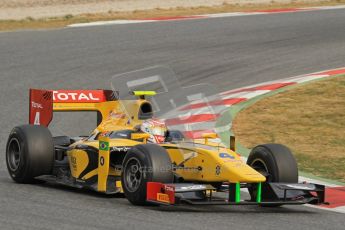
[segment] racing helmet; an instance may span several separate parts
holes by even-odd
[[[141,124],[140,129],[143,132],[150,134],[150,137],[148,138],[148,142],[155,143],[161,143],[165,141],[166,134],[167,132],[167,128],[164,122],[165,121],[163,121],[159,119],[149,119],[147,120],[146,120]]]

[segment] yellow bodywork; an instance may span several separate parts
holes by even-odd
[[[254,182],[264,182],[266,178],[253,169],[244,162],[239,155],[226,148],[222,147],[207,145],[195,144],[191,143],[186,145],[182,143],[178,145],[164,145],[167,150],[172,161],[178,164],[189,158],[184,164],[185,169],[177,169],[176,173],[181,176],[187,181],[217,182],[229,182],[233,183],[240,182],[246,182],[250,183]]]
[[[110,154],[109,143],[110,139],[107,137],[102,137],[100,138],[99,139],[99,148],[98,167],[98,191],[103,192],[105,192],[107,188],[107,178],[109,174],[110,164]]]
[[[85,170],[89,163],[89,159],[87,154],[85,151],[78,149],[74,149],[73,151],[69,151],[68,154],[68,159],[70,164],[71,174],[74,178],[78,178],[81,173]]]
[[[195,141],[189,143],[183,142],[176,144],[161,144],[167,151],[174,165],[184,167],[177,167],[175,172],[186,181],[199,182],[226,182],[235,183],[239,182],[248,183],[256,183],[266,181],[265,177],[246,164],[237,153],[219,144],[212,143],[209,139],[215,138],[214,134],[204,134],[204,139]],[[135,139],[138,138],[147,139],[139,134],[131,136],[134,139],[110,139],[101,135],[93,140],[82,140],[73,144],[67,153],[70,165],[71,173],[72,177],[84,180],[97,176],[97,190],[104,193],[107,189],[107,179],[109,175],[121,177],[121,170],[113,168],[110,163],[111,154],[118,154],[115,152],[111,153],[110,147],[129,147],[144,143]],[[150,103],[144,99],[115,101],[96,103],[54,103],[53,107],[55,111],[99,111],[102,115],[102,121],[94,131],[91,136],[112,131],[128,129],[135,130],[135,126],[142,123],[138,116],[140,106],[144,103]],[[90,160],[85,150],[72,148],[77,145],[84,145],[98,150],[98,167],[88,172],[81,177],[81,173],[89,166]],[[117,179],[116,187],[121,186],[121,182]],[[107,143],[107,148],[100,148],[105,143]]]

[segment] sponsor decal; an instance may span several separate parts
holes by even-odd
[[[117,119],[122,119],[126,118],[126,114],[117,112],[115,111],[111,111],[109,115],[110,118]]]
[[[52,93],[51,91],[44,90],[30,89],[30,96],[29,120],[29,124],[48,126],[52,119],[53,110]]]
[[[116,146],[110,148],[112,149],[109,150],[113,151],[118,152],[126,152],[132,148],[130,147],[125,147],[127,146],[119,147],[114,147]]]
[[[219,153],[219,157],[222,158],[236,159],[235,158],[235,157],[227,153]]]
[[[165,192],[166,191],[174,192],[174,187],[166,185],[164,187]]]
[[[169,195],[161,193],[157,193],[157,201],[159,201],[165,203],[170,203],[170,200]]]
[[[105,151],[109,151],[109,142],[101,141],[99,143],[99,150]]]
[[[53,91],[53,100],[55,103],[68,102],[86,102],[84,103],[91,102],[99,102],[106,101],[105,98],[104,92],[101,90],[60,90],[58,91]]]
[[[127,137],[127,134],[123,133],[119,133],[116,135],[123,137]]]
[[[221,171],[221,168],[218,164],[216,167],[216,174],[217,176],[220,175]]]
[[[40,109],[44,109],[43,108],[42,104],[34,102],[35,101],[31,101],[31,104],[32,108]]]
[[[40,117],[41,113],[38,111],[36,111],[34,116],[34,120],[33,124],[36,125],[40,125],[41,121],[40,123]],[[32,101],[31,102],[31,108],[34,109],[42,110],[43,109],[43,105],[39,103]]]
[[[312,188],[307,186],[299,185],[286,185],[286,186],[294,189],[307,190],[311,190]]]
[[[100,165],[103,166],[104,164],[105,159],[104,158],[102,155],[100,158]]]
[[[182,190],[193,190],[206,189],[206,186],[202,185],[193,185],[189,186],[185,186],[180,188]]]

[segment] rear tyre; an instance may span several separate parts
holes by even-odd
[[[246,163],[266,177],[266,182],[296,183],[298,183],[298,169],[296,161],[291,151],[286,146],[279,144],[263,144],[256,147],[252,149]],[[249,191],[252,200],[256,201],[256,189],[250,186]],[[274,206],[275,207],[280,205],[270,205],[270,207]]]
[[[57,136],[53,137],[53,142],[54,146],[58,146],[56,145],[63,146],[68,146],[72,144],[72,141],[70,137],[66,136]]]
[[[36,183],[35,177],[43,175],[51,174],[54,160],[54,148],[52,135],[46,127],[30,125],[22,125],[14,128],[11,132],[8,139],[6,149],[6,160],[8,172],[13,180],[18,183]]]
[[[174,178],[172,170],[172,166],[170,158],[166,150],[162,147],[158,145],[152,144],[141,144],[143,145],[138,145],[129,150],[124,159],[123,164],[123,169],[121,178],[122,182],[122,186],[126,197],[132,204],[137,205],[146,205],[146,198],[147,182],[151,182],[172,183]]]

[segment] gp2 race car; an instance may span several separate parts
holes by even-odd
[[[18,183],[33,183],[38,180],[51,182],[79,188],[87,188],[104,194],[124,193],[127,199],[134,205],[156,204],[165,205],[191,204],[196,205],[249,205],[276,206],[298,204],[324,204],[325,188],[321,185],[305,183],[298,183],[298,171],[296,161],[288,148],[279,144],[265,144],[255,147],[251,152],[246,163],[235,151],[234,136],[229,141],[230,148],[209,140],[217,137],[212,133],[204,133],[201,140],[188,140],[181,131],[167,130],[163,143],[156,144],[147,142],[149,135],[137,129],[138,125],[154,116],[151,102],[145,98],[156,94],[152,91],[134,91],[133,94],[139,98],[131,100],[120,100],[116,91],[106,90],[59,90],[55,91],[30,89],[30,103],[29,124],[15,127],[9,135],[6,150],[6,163],[11,178]],[[94,111],[98,112],[97,127],[88,137],[53,136],[48,128],[55,111]],[[241,199],[240,188],[248,188],[250,200]]]

